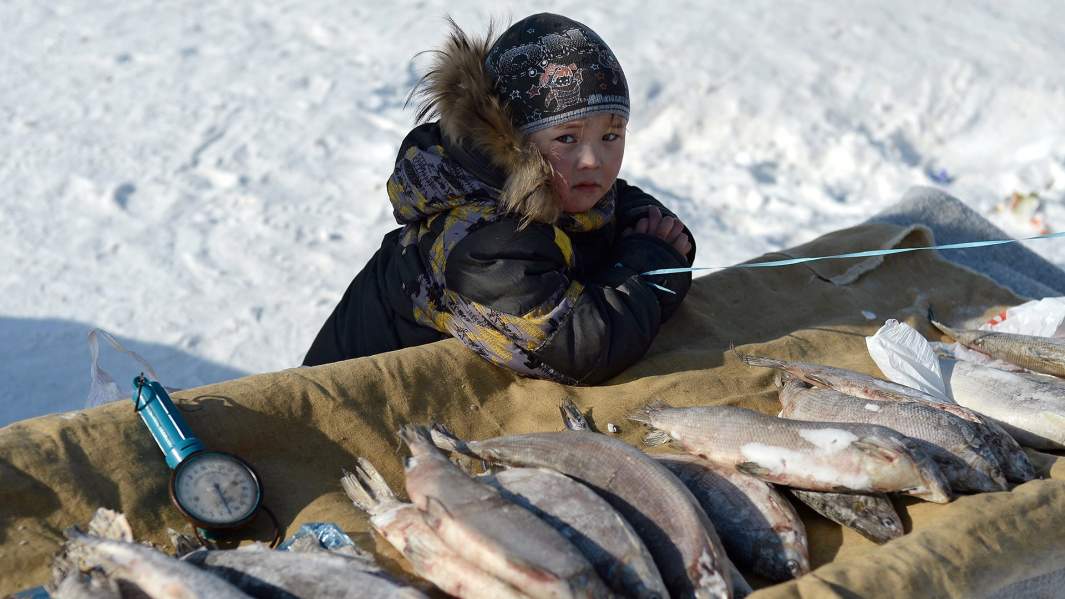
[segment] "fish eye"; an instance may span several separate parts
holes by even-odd
[[[797,577],[800,572],[800,565],[797,560],[789,559],[786,563],[787,570]]]
[[[886,527],[892,529],[896,529],[897,527],[895,522],[891,519],[887,518],[882,518],[881,523]]]

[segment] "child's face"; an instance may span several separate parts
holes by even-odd
[[[562,203],[562,211],[570,213],[583,212],[593,207],[613,184],[620,170],[625,148],[625,119],[617,115],[606,113],[602,113],[571,121],[532,133],[530,139],[551,164],[555,171],[554,188]]]

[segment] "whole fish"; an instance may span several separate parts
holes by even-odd
[[[470,477],[449,460],[432,442],[429,431],[423,427],[404,426],[399,434],[413,454],[406,464],[406,490],[415,505],[429,516],[429,522],[442,541],[462,557],[477,564],[486,571],[533,597],[608,597],[610,592],[583,554],[559,532],[527,510],[503,498],[497,490]]]
[[[626,520],[602,498],[586,486],[556,471],[539,468],[511,468],[479,479],[497,488],[505,498],[527,509],[557,529],[579,549],[592,563],[603,580],[614,589],[625,596],[646,599],[667,597],[668,593],[652,557],[642,541]]]
[[[939,503],[949,502],[953,497],[948,483],[936,464],[912,440],[886,427],[864,424],[812,422],[779,418],[733,406],[711,406],[688,408],[674,408],[661,404],[653,404],[629,417],[658,430],[646,439],[653,444],[674,440],[687,451],[724,466],[734,468],[767,481],[810,490],[869,492],[901,492]]]
[[[180,599],[193,598],[246,599],[250,597],[220,577],[178,560],[149,547],[137,543],[107,539],[82,533],[72,528],[65,531],[68,538],[64,550],[84,570],[99,566],[110,578],[129,581],[153,599],[168,598]]]
[[[1059,377],[1065,377],[1065,339],[969,329],[956,329],[939,322],[929,315],[929,319],[934,326],[966,347],[977,350],[993,357],[1016,365],[1029,370]]]
[[[1037,449],[1065,449],[1065,381],[1051,377],[1010,372],[987,367],[964,361],[940,360],[940,366],[949,391],[958,403],[996,420],[1021,444]]]
[[[214,550],[200,549],[185,555],[182,560],[221,577],[248,594],[258,597],[313,597],[326,599],[387,598],[413,599],[427,597],[419,591],[398,583],[368,562],[326,551],[310,552],[275,551],[262,545],[232,550]]]
[[[587,485],[610,503],[634,528],[650,551],[672,597],[678,598],[732,597],[731,565],[709,520],[688,488],[666,468],[639,450],[619,440],[598,433],[574,431],[523,434],[465,442],[438,427],[432,430],[434,441],[442,448],[493,462],[511,465],[549,468],[571,477]]]
[[[670,454],[652,456],[686,484],[705,511],[721,539],[727,553],[736,563],[769,580],[779,582],[798,577],[810,571],[810,564],[805,527],[790,503],[768,483],[730,468],[724,468],[692,455]]]
[[[845,394],[866,399],[889,401],[902,401],[909,400],[921,402],[959,417],[982,425],[978,432],[997,457],[1007,480],[1014,482],[1024,482],[1036,478],[1036,472],[1028,457],[1014,439],[994,421],[957,404],[947,403],[925,392],[855,371],[807,363],[786,361],[756,356],[746,355],[741,358],[749,365],[776,368],[817,387],[830,388]]]
[[[1006,490],[1007,484],[997,458],[976,431],[977,424],[916,401],[882,401],[858,398],[825,388],[814,388],[799,379],[791,379],[782,388],[779,397],[783,407],[779,415],[790,419],[826,422],[848,422],[881,425],[914,439],[936,461],[954,490],[978,492]]]
[[[904,535],[904,528],[901,520],[888,497],[883,494],[861,494],[816,492],[792,488],[788,491],[796,498],[826,518],[856,531],[872,541],[881,544]]]
[[[461,557],[442,541],[426,520],[426,515],[412,504],[399,501],[383,478],[369,461],[359,457],[355,473],[346,472],[341,480],[343,488],[356,507],[369,514],[371,526],[408,560],[415,572],[445,592],[456,597],[484,599],[527,599],[529,596],[486,572],[473,563]]]
[[[773,581],[782,581],[802,575],[810,570],[807,540],[804,526],[791,505],[768,483],[731,469],[723,468],[694,456],[679,454],[651,456],[664,465],[688,487],[710,519],[729,557],[758,575]],[[588,420],[571,400],[565,399],[560,406],[560,412],[567,430],[594,431]],[[747,584],[738,571],[732,574],[734,593],[738,595],[737,588],[744,588],[743,596],[751,591],[746,589]]]

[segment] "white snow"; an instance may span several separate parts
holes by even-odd
[[[528,3],[427,0],[386,4],[321,0],[274,2],[12,0],[0,4],[0,71],[0,264],[0,423],[82,406],[89,386],[86,332],[101,326],[150,361],[168,386],[184,387],[295,366],[350,281],[394,225],[383,185],[415,112],[402,104],[430,57],[410,58],[444,40],[447,12],[469,31],[482,31],[490,16],[526,16]],[[610,43],[625,69],[631,89],[632,112],[622,176],[675,209],[698,237],[700,266],[728,265],[859,222],[943,169],[950,175],[946,189],[987,215],[1012,192],[1039,192],[1050,227],[1065,225],[1065,3],[814,2],[538,2],[536,9],[567,14],[592,26]],[[138,370],[129,360],[104,349],[103,365],[125,389]],[[1028,247],[1065,265],[1065,240],[1028,243]],[[1034,233],[1019,220],[1010,233]]]

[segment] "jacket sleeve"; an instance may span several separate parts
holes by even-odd
[[[515,221],[501,220],[472,232],[451,250],[444,270],[454,323],[452,333],[481,356],[526,375],[572,384],[595,384],[609,379],[643,357],[658,332],[662,314],[659,294],[672,295],[657,290],[639,276],[640,268],[683,266],[686,260],[666,244],[650,236],[630,235],[615,245],[615,259],[608,268],[581,282],[570,277],[573,258],[568,237],[557,228],[536,224],[519,231]],[[661,278],[663,282],[686,292],[685,284]]]
[[[675,213],[666,207],[654,197],[635,186],[634,186],[619,178],[616,182],[618,200],[616,210],[616,219],[619,232],[635,226],[638,220],[645,217],[652,207],[657,207],[663,215],[676,217]],[[691,244],[691,250],[686,256],[689,266],[694,263],[696,248],[695,238],[686,226],[684,232],[688,237]]]

